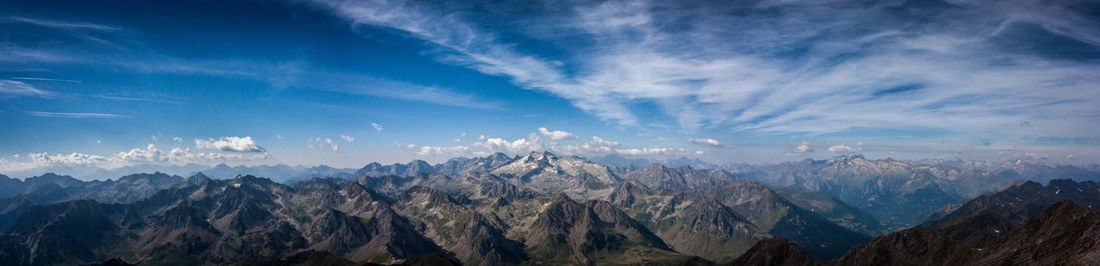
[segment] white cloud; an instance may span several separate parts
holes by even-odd
[[[371,125],[378,133],[382,133],[383,131],[383,126],[377,123],[371,123]]]
[[[216,140],[211,138],[206,140],[198,139],[194,140],[196,148],[201,149],[210,149],[235,152],[256,152],[261,153],[266,151],[264,148],[256,144],[254,140],[249,136],[243,137],[229,136],[231,137],[222,137]]]
[[[461,143],[462,140],[458,138],[454,138],[452,141],[456,143]]]
[[[484,137],[467,145],[445,146],[422,146],[410,144],[405,147],[414,151],[419,155],[426,156],[483,156],[498,152],[508,154],[523,154],[535,151],[549,151],[560,154],[590,156],[617,154],[626,156],[645,157],[654,157],[681,156],[693,154],[682,148],[664,147],[624,147],[621,143],[604,139],[594,135],[589,141],[564,145],[547,138],[539,137],[546,134],[538,133],[530,133],[526,138],[510,140],[502,138]]]
[[[285,138],[280,134],[276,134],[276,139],[277,139],[281,140]]]
[[[685,150],[681,148],[631,148],[627,149],[617,149],[616,153],[624,155],[633,156],[669,156],[680,155],[685,154]]]
[[[0,161],[0,171],[24,171],[53,166],[88,166],[112,169],[142,163],[173,164],[179,165],[191,163],[206,163],[236,161],[256,161],[271,158],[267,153],[235,154],[209,153],[196,153],[177,147],[168,152],[161,151],[153,144],[149,144],[144,148],[135,148],[108,156],[80,153],[57,154],[41,153],[27,153],[25,159],[14,161]],[[18,160],[22,156],[12,156]]]
[[[702,146],[715,147],[721,147],[722,145],[718,140],[706,138],[688,138],[687,141],[696,145]]]
[[[469,147],[465,146],[452,146],[448,147],[430,146],[420,146],[420,147],[410,144],[407,148],[415,149],[417,154],[421,156],[460,156],[467,155],[469,151]]]
[[[23,96],[47,98],[53,97],[57,94],[47,90],[38,89],[31,85],[20,81],[8,80],[0,80],[0,97],[18,97]]]
[[[812,152],[814,151],[814,149],[809,142],[803,141],[798,145],[796,146],[795,151],[799,153],[803,153]]]
[[[535,134],[530,134],[528,138],[518,139],[511,141],[506,140],[502,138],[488,138],[481,142],[475,142],[471,144],[471,147],[483,150],[487,153],[500,152],[508,154],[519,154],[543,150],[544,148],[540,143],[539,139]]]
[[[118,153],[117,157],[127,161],[138,161],[145,162],[160,161],[164,161],[168,159],[168,154],[162,152],[156,148],[154,144],[149,144],[145,149],[137,148],[131,149],[130,151]]]
[[[342,138],[344,141],[349,142],[349,143],[354,141],[355,139],[352,137],[345,135],[341,135],[340,138]]]
[[[34,162],[40,162],[48,164],[57,164],[80,165],[91,165],[109,162],[109,158],[103,156],[79,153],[61,154],[49,154],[44,152],[42,153],[30,153],[26,155]]]
[[[827,148],[827,151],[831,153],[838,154],[851,154],[857,152],[861,151],[860,150],[859,148],[853,148],[849,146],[845,145],[832,145]]]
[[[544,127],[537,128],[540,134],[552,140],[557,141],[574,138],[576,137],[572,134],[564,131],[551,131]]]
[[[182,143],[183,139],[184,138],[178,137],[173,137],[172,139],[173,141],[178,143]]]
[[[309,148],[314,149],[324,149],[326,148],[332,151],[339,151],[339,146],[336,142],[329,138],[323,138],[325,139],[319,138],[312,138],[308,139]]]

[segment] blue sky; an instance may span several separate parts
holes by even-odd
[[[861,153],[873,158],[1007,160],[1025,158],[1072,164],[1095,163],[1100,156],[1100,5],[1089,1],[1064,1],[1054,4],[1035,1],[671,1],[468,1],[304,1],[137,1],[4,1],[0,14],[0,172],[63,164],[90,165],[108,168],[140,163],[319,164],[356,168],[370,161],[403,162],[416,158],[438,161],[451,157],[544,150],[587,156],[617,154],[632,157],[695,157],[714,162],[772,162]]]

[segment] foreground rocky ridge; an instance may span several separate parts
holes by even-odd
[[[983,196],[967,202],[950,214],[944,215],[945,219],[927,223],[925,227],[915,227],[876,238],[867,243],[855,246],[844,256],[836,260],[824,261],[806,260],[807,255],[794,243],[778,238],[759,243],[732,263],[736,265],[1095,265],[1100,262],[1100,214],[1078,204],[1083,202],[1087,204],[1100,199],[1100,193],[1093,182],[1075,182],[1067,180],[1052,180],[1046,187],[1030,182],[1008,188],[1004,191]],[[1069,188],[1073,193],[1056,193],[1044,194],[1043,191],[1055,192]]]

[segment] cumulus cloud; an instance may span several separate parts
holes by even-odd
[[[349,143],[354,141],[355,139],[353,137],[345,135],[341,135],[340,138]]]
[[[371,123],[371,125],[378,133],[382,133],[383,131],[383,126],[377,123]]]
[[[706,138],[688,138],[687,141],[696,145],[702,146],[715,147],[721,147],[722,145],[718,140]]]
[[[339,146],[336,142],[329,138],[321,138],[313,138],[307,139],[309,144],[309,148],[314,149],[327,149],[333,151],[339,151]]]
[[[443,146],[423,146],[410,144],[405,147],[414,151],[419,155],[426,156],[483,156],[498,152],[508,154],[521,154],[542,151],[549,151],[561,154],[593,156],[617,154],[625,156],[648,157],[657,156],[661,157],[674,156],[681,156],[693,154],[699,155],[699,152],[690,152],[682,148],[666,147],[626,147],[619,142],[604,139],[593,135],[590,140],[578,143],[574,142],[567,144],[558,143],[544,133],[540,129],[538,133],[531,133],[525,138],[509,140],[504,138],[484,137],[467,145]]]
[[[229,137],[222,137],[218,139],[196,139],[194,140],[196,148],[201,149],[210,149],[234,152],[254,152],[261,153],[266,152],[266,149],[258,145],[250,136],[242,137],[231,136]]]
[[[803,141],[795,147],[795,151],[799,153],[805,153],[812,152],[815,150],[814,149],[809,142]]]
[[[832,145],[827,148],[827,151],[831,153],[838,154],[850,154],[861,151],[860,150],[860,149],[851,147],[846,145]]]
[[[408,148],[416,150],[416,154],[423,156],[462,156],[468,154],[470,148],[466,146],[452,146],[448,147],[434,146],[418,146],[410,144]]]
[[[108,162],[110,159],[107,157],[96,155],[79,153],[61,154],[49,154],[44,152],[42,153],[31,153],[27,154],[27,157],[36,162],[42,162],[48,164],[82,165],[94,165]]]
[[[627,149],[616,149],[616,153],[624,155],[633,156],[659,156],[680,155],[685,153],[685,150],[681,148],[631,148]]]
[[[544,127],[538,128],[539,133],[551,140],[558,141],[562,140],[575,138],[573,134],[563,131],[551,131]]]
[[[23,171],[45,167],[56,166],[88,166],[112,169],[142,163],[174,164],[179,165],[191,163],[206,163],[236,161],[256,161],[271,158],[267,153],[232,154],[192,152],[191,150],[178,147],[174,148],[167,152],[159,149],[152,143],[143,148],[135,148],[108,156],[82,153],[60,153],[54,154],[44,153],[28,153],[21,160],[21,156],[12,156],[18,160],[10,161],[0,161],[0,171]]]
[[[520,154],[535,151],[543,150],[544,146],[541,144],[537,135],[530,134],[528,138],[523,138],[510,141],[502,138],[487,138],[486,140],[472,143],[470,146],[484,151],[487,153],[500,152],[511,154]]]

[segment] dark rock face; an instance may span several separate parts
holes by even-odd
[[[854,247],[842,258],[830,261],[780,260],[777,254],[796,254],[784,258],[795,258],[800,251],[797,247],[774,239],[767,242],[762,242],[730,264],[735,265],[965,265],[1095,265],[1100,255],[1100,214],[1089,211],[1068,200],[1053,204],[1037,217],[1016,230],[1001,234],[983,248],[978,248],[958,242],[936,229],[917,227],[875,238],[871,242]],[[989,232],[975,231],[974,234],[990,234]]]
[[[36,264],[92,263],[102,261],[99,255],[107,251],[109,247],[122,241],[117,234],[122,228],[111,218],[121,215],[122,211],[117,205],[104,205],[89,201],[73,201],[60,204],[34,207],[20,217],[10,229],[3,244],[3,250],[9,250],[28,255],[25,259]],[[5,258],[0,261],[16,261],[9,258]]]
[[[807,266],[816,264],[812,258],[801,250],[797,245],[782,238],[773,238],[768,240],[759,242],[750,249],[742,256],[723,265],[736,265],[777,266]]]
[[[1029,181],[1010,187],[1000,192],[980,196],[963,204],[949,213],[946,209],[929,217],[928,221],[920,226],[935,228],[954,239],[972,247],[983,248],[995,242],[1000,235],[1021,227],[1029,221],[1039,217],[1048,207],[1060,201],[1068,200],[1089,208],[1100,205],[1100,184],[1091,181],[1079,182],[1055,179],[1046,186]]]
[[[869,243],[856,246],[846,255],[835,263],[841,265],[966,265],[975,255],[974,251],[961,245],[947,237],[933,230],[920,228],[905,230],[876,238]]]
[[[996,265],[1096,265],[1100,260],[1100,213],[1093,211],[1089,211],[1071,201],[1063,201],[1052,206],[1038,218],[1030,222],[1023,227],[1002,237],[1002,241],[988,249],[985,256],[977,261],[976,264]]]

